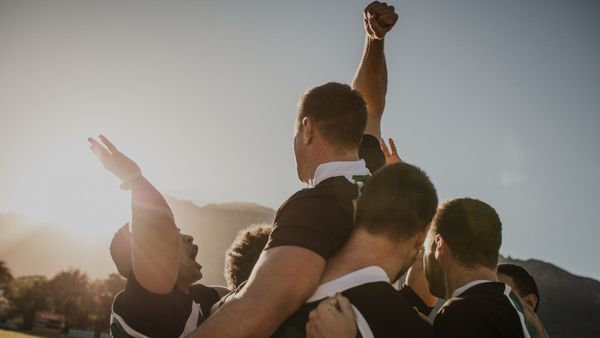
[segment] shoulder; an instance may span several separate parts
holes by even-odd
[[[450,299],[441,307],[436,316],[433,324],[436,337],[459,337],[464,334],[471,328],[473,317],[476,313],[470,303],[469,299],[458,297]]]
[[[358,185],[351,183],[345,178],[340,176],[327,179],[312,188],[303,189],[297,192],[284,202],[277,212],[276,219],[290,213],[303,212],[307,209],[314,210],[326,209],[336,207],[347,209],[346,211],[351,211],[348,206],[358,195],[359,190]]]

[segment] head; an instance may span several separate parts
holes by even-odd
[[[406,272],[412,264],[421,248],[431,221],[435,214],[438,202],[436,189],[426,174],[415,166],[405,163],[398,163],[385,166],[368,179],[356,204],[355,223],[355,228],[363,230],[372,235],[380,236],[385,238],[402,252],[405,256],[398,255],[398,273],[396,279]]]
[[[501,222],[497,213],[491,206],[479,200],[468,198],[461,198],[446,202],[438,210],[434,218],[425,243],[424,262],[425,273],[430,286],[431,294],[441,298],[448,298],[452,290],[447,290],[446,282],[451,275],[466,270],[484,268],[495,271],[498,260],[501,243]]]
[[[266,245],[272,229],[272,224],[256,224],[239,231],[236,237],[225,255],[225,268],[224,272],[227,283],[227,287],[232,290],[236,288],[248,279],[262,251]]]
[[[521,266],[508,263],[498,264],[497,271],[498,279],[511,287],[535,313],[537,312],[539,301],[539,291],[535,280],[528,271]]]
[[[180,234],[179,259],[179,273],[177,283],[181,286],[188,286],[201,279],[202,275],[201,270],[202,266],[195,261],[198,251],[198,247],[193,244],[193,237],[188,235]],[[126,224],[117,231],[112,240],[110,246],[110,253],[118,271],[121,276],[128,278],[132,270],[131,239],[131,234],[129,230],[129,224]]]
[[[294,139],[294,150],[298,175],[301,181],[308,182],[314,173],[315,164],[324,152],[331,154],[342,156],[353,153],[357,154],[367,122],[367,114],[366,103],[358,92],[347,85],[331,82],[311,89],[304,94],[300,100]]]

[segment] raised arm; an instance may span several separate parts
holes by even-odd
[[[173,215],[168,205],[161,194],[144,178],[138,165],[122,153],[104,136],[99,136],[104,146],[92,138],[88,138],[93,152],[100,160],[105,168],[120,179],[124,189],[130,189],[132,194],[132,269],[138,282],[148,291],[159,294],[164,294],[170,292],[176,283],[178,272],[178,254],[180,242],[179,231],[175,225]]]
[[[381,139],[381,120],[385,105],[385,98],[387,90],[387,73],[386,62],[384,52],[384,37],[392,28],[398,19],[393,6],[389,6],[384,2],[374,1],[365,8],[364,13],[364,24],[366,32],[366,37],[365,44],[361,61],[353,81],[353,88],[360,92],[367,104],[368,116],[367,125],[365,130],[365,134],[369,134]]]
[[[284,320],[291,316],[310,297],[317,287],[325,266],[325,259],[310,250],[294,246],[280,246],[263,251],[245,287],[237,294],[231,297],[227,303],[209,317],[190,337],[233,338],[256,337],[268,337],[272,335]]]

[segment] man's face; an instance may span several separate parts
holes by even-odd
[[[529,294],[525,294],[519,289],[514,280],[511,276],[502,273],[498,273],[497,276],[500,282],[507,284],[517,295],[519,295],[527,306],[529,306],[532,311],[536,311],[535,310],[537,303],[537,298],[534,293]]]
[[[436,235],[434,231],[430,229],[424,245],[424,249],[423,262],[425,275],[428,281],[431,294],[440,298],[445,298],[445,284],[444,282],[445,278],[441,262],[439,261],[439,257],[436,257],[436,251],[437,247],[435,241],[435,237]]]
[[[202,275],[201,270],[202,266],[195,261],[198,251],[198,246],[193,244],[193,237],[188,235],[181,234],[180,236],[181,240],[179,256],[179,270],[178,281],[182,281],[187,284],[187,283],[192,284],[197,281],[201,279]]]

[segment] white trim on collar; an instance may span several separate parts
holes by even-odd
[[[457,297],[469,289],[475,286],[484,283],[491,282],[493,281],[487,280],[474,280],[458,288],[452,293],[451,297]]]
[[[320,285],[312,296],[306,301],[307,303],[312,302],[329,297],[333,297],[337,292],[341,292],[360,285],[372,282],[378,282],[382,281],[390,283],[389,277],[381,267],[377,266],[371,266],[355,271],[333,280]]]
[[[361,159],[356,161],[338,161],[323,163],[317,167],[313,178],[309,183],[309,188],[313,188],[320,183],[325,180],[332,177],[343,176],[352,183],[355,183],[352,177],[356,175],[370,175],[370,172],[366,165],[365,161]]]

